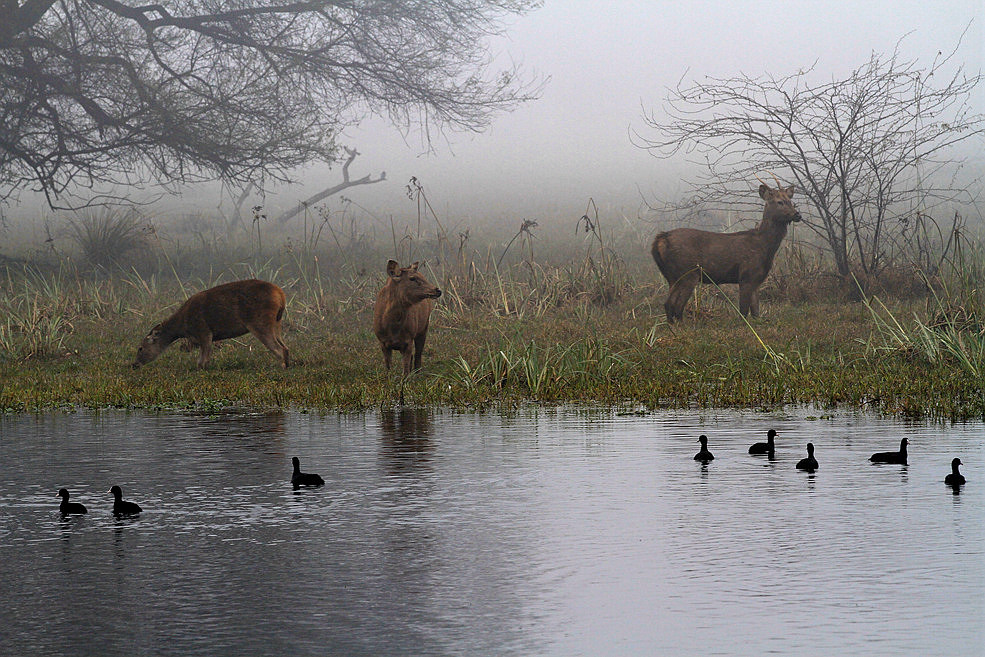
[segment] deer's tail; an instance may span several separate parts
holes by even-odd
[[[653,258],[661,272],[665,272],[665,261],[663,255],[665,253],[667,246],[667,234],[662,232],[657,234],[651,246],[651,253]]]

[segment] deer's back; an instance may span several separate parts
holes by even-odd
[[[718,283],[738,283],[765,277],[772,263],[773,251],[763,244],[757,231],[750,230],[733,233],[719,233],[691,228],[680,228],[659,233],[653,241],[652,254],[662,274],[671,283],[692,272],[702,272],[706,278]]]
[[[229,283],[205,290],[190,297],[173,317],[191,330],[204,323],[211,331],[214,339],[224,339],[241,335],[247,332],[250,325],[267,328],[281,320],[286,302],[285,294],[279,286],[262,280],[251,279]]]

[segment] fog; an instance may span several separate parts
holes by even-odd
[[[863,2],[841,0],[771,3],[750,1],[677,3],[627,0],[602,3],[585,0],[548,0],[543,8],[511,21],[507,36],[491,42],[491,51],[504,69],[515,62],[531,77],[546,80],[541,97],[495,117],[482,133],[431,130],[430,141],[417,129],[404,134],[384,118],[370,117],[341,136],[340,142],[361,152],[349,171],[353,179],[386,171],[386,182],[348,189],[343,194],[377,216],[407,220],[416,214],[416,205],[406,196],[405,183],[415,175],[438,212],[455,224],[494,221],[514,225],[523,217],[547,223],[579,217],[590,197],[607,212],[636,217],[646,213],[642,202],[673,198],[681,192],[689,169],[683,159],[659,159],[632,144],[630,132],[644,131],[643,110],[660,115],[667,89],[684,80],[743,74],[785,76],[811,67],[818,82],[841,78],[868,61],[873,52],[890,55],[899,42],[901,57],[928,67],[941,50],[946,54],[958,46],[953,62],[975,74],[985,63],[985,4],[978,0]],[[276,189],[246,204],[262,203],[270,217],[342,179],[338,168],[317,168],[296,172],[301,184]],[[193,211],[212,212],[220,199],[217,186],[197,187],[154,204],[156,214]],[[970,164],[980,172],[985,166],[979,139]],[[985,88],[979,87],[975,110],[985,112]],[[30,206],[23,203],[7,208],[8,216]]]
[[[598,3],[585,0],[548,1],[543,8],[513,22],[508,38],[492,43],[501,62],[516,61],[530,73],[550,77],[540,99],[497,117],[483,134],[446,133],[433,138],[431,153],[419,132],[404,137],[383,120],[370,120],[344,136],[361,154],[352,167],[353,176],[387,171],[387,182],[346,193],[384,213],[416,213],[416,208],[403,191],[409,176],[418,177],[438,211],[464,219],[504,219],[512,226],[522,216],[542,221],[581,215],[590,196],[601,206],[636,217],[642,199],[671,198],[681,189],[683,160],[660,160],[630,143],[630,130],[642,130],[643,108],[659,110],[667,90],[683,78],[770,73],[781,77],[813,66],[818,81],[844,77],[867,61],[873,52],[890,54],[899,42],[901,56],[928,66],[939,51],[950,52],[962,39],[954,60],[976,73],[985,61],[985,5],[977,0],[960,0],[944,3],[908,2],[700,2],[684,3],[636,1]],[[332,172],[320,176],[306,175],[307,186],[267,199],[271,204],[290,203],[331,183],[338,175]],[[981,89],[975,105],[985,111],[985,89]]]

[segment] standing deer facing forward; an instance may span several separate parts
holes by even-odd
[[[769,273],[776,252],[787,231],[788,223],[801,221],[801,216],[791,202],[795,187],[773,189],[762,183],[758,192],[765,202],[762,220],[756,228],[734,233],[718,233],[688,228],[680,228],[657,234],[652,245],[652,254],[661,272],[670,285],[670,293],[664,305],[668,322],[682,319],[684,308],[697,283],[739,284],[739,310],[744,315],[759,316],[758,289]]]
[[[441,290],[428,282],[418,270],[418,261],[402,269],[395,260],[389,260],[386,267],[387,281],[378,294],[374,309],[374,331],[380,343],[386,369],[391,368],[391,351],[400,351],[403,362],[403,371],[405,375],[421,368],[421,362],[429,325],[429,318],[434,306],[433,300],[441,296]]]

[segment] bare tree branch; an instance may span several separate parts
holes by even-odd
[[[781,78],[740,76],[680,84],[669,92],[662,115],[643,111],[647,134],[634,133],[634,143],[661,157],[681,155],[704,166],[705,173],[692,182],[696,200],[719,199],[745,192],[753,176],[762,171],[779,171],[791,176],[816,214],[805,213],[804,224],[828,243],[840,274],[847,275],[855,264],[867,273],[876,273],[886,264],[887,244],[905,235],[908,220],[970,193],[971,186],[982,182],[959,184],[951,173],[962,164],[953,147],[985,135],[985,116],[975,113],[969,99],[982,80],[982,73],[968,74],[959,65],[948,75],[950,56],[938,56],[927,69],[900,58],[898,47],[888,58],[875,54],[846,79],[816,84],[813,68]]]
[[[44,192],[52,206],[68,203],[65,195],[106,185],[173,184],[219,179],[239,187],[260,179],[287,182],[297,167],[316,162],[334,162],[339,153],[338,134],[370,112],[385,115],[400,127],[484,129],[495,112],[511,109],[539,93],[540,83],[522,79],[517,69],[494,70],[487,38],[503,32],[503,18],[538,7],[540,0],[301,0],[289,3],[258,0],[187,0],[139,5],[116,0],[0,0],[0,200],[27,188]]]
[[[301,212],[303,208],[309,207],[325,198],[336,194],[350,187],[381,182],[386,179],[386,173],[382,172],[375,180],[368,174],[356,180],[350,180],[349,167],[359,153],[355,149],[346,148],[347,158],[341,169],[343,178],[341,183],[325,189],[303,201],[297,206],[282,213],[275,218],[275,223],[282,225]]]

